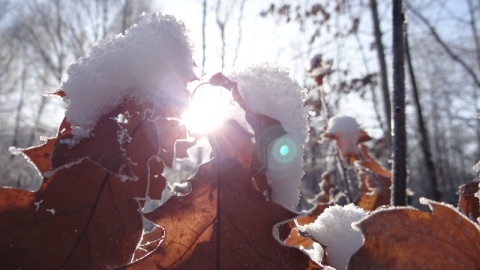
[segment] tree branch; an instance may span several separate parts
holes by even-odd
[[[422,21],[429,30],[432,35],[437,42],[454,61],[461,65],[466,72],[471,76],[477,86],[480,87],[480,80],[471,67],[467,63],[451,50],[444,40],[440,37],[438,33],[431,23],[419,12],[415,9],[406,1],[406,6],[411,13],[417,17],[421,21]]]

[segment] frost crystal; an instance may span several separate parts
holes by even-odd
[[[250,68],[243,72],[229,76],[233,81],[237,82],[239,92],[245,100],[247,106],[252,112],[262,114],[278,120],[288,133],[270,144],[267,168],[267,175],[272,191],[272,200],[289,209],[294,209],[298,202],[300,193],[299,189],[300,181],[304,174],[303,167],[303,149],[308,133],[307,115],[309,110],[304,107],[305,90],[289,77],[288,71],[272,64],[262,64]]]
[[[334,267],[337,269],[345,269],[351,256],[361,247],[363,241],[361,232],[360,232],[352,227],[352,223],[360,220],[367,216],[366,212],[352,204],[343,207],[337,205],[327,208],[313,223],[302,226],[298,226],[299,230],[307,233],[324,246],[326,246],[325,252],[327,253],[329,265]]]
[[[183,108],[188,100],[185,88],[187,82],[194,78],[192,54],[192,47],[183,24],[177,21],[174,17],[160,14],[147,15],[143,14],[140,22],[127,30],[125,35],[110,36],[96,44],[92,49],[90,53],[68,67],[68,79],[61,84],[67,96],[68,107],[66,113],[67,120],[74,126],[74,135],[78,138],[89,137],[91,130],[102,115],[109,112],[127,99],[132,99],[141,102],[152,102],[156,105],[168,104],[177,108]]]

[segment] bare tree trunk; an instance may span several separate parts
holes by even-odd
[[[411,12],[415,16],[426,25],[432,35],[437,42],[453,60],[459,64],[470,76],[478,87],[480,88],[480,78],[476,74],[474,70],[462,59],[458,55],[454,53],[441,37],[439,35],[436,30],[430,22],[421,14],[407,3],[407,7]]]
[[[369,84],[372,96],[372,101],[374,110],[377,120],[379,123],[381,129],[385,131],[385,128],[384,123],[382,120],[380,111],[378,105],[378,99],[377,94],[375,90],[375,86],[373,84]],[[354,36],[357,42],[358,48],[367,74],[370,74],[370,72],[363,48],[363,46],[358,36],[358,33],[354,33]],[[385,134],[388,135],[384,137],[389,138],[390,134]]]
[[[380,27],[380,24],[377,7],[377,0],[370,0],[370,6],[371,10],[374,29],[375,39],[377,51],[377,55],[380,66],[380,70],[382,89],[383,96],[384,110],[386,122],[388,129],[386,132],[390,133],[392,131],[391,120],[391,105],[389,89],[388,82],[388,76],[384,49],[382,41],[382,35]],[[386,138],[390,138],[387,135]]]
[[[470,17],[470,24],[472,31],[473,36],[475,45],[476,59],[478,68],[478,72],[480,72],[480,39],[477,27],[475,12],[472,0],[468,0],[468,5]],[[475,107],[477,113],[480,113],[480,106],[478,102],[477,102],[479,98],[478,89],[473,90],[473,96]],[[476,121],[476,132],[477,142],[480,147],[480,121]],[[477,151],[478,155],[477,153],[476,159],[480,160],[480,151]]]
[[[216,23],[220,31],[221,43],[222,43],[221,52],[221,72],[225,71],[224,70],[225,64],[225,53],[226,45],[225,34],[225,30],[226,24],[228,20],[228,14],[226,14],[224,20],[220,19],[221,1],[219,0],[217,1],[216,12]]]
[[[238,58],[238,54],[241,42],[242,36],[242,26],[241,24],[243,19],[244,7],[246,0],[241,0],[239,11],[239,17],[237,21],[238,35],[237,41],[236,44],[234,57],[232,62],[232,66],[234,69],[237,60]]]
[[[230,18],[231,13],[229,12],[233,11],[233,7],[223,8],[223,19],[222,16],[222,5],[221,7],[222,1],[218,0],[216,4],[216,23],[220,31],[221,45],[221,71],[223,72],[225,67],[226,59],[226,38],[225,34],[226,26]]]
[[[130,15],[131,11],[130,4],[130,0],[125,0],[123,9],[122,20],[122,29],[121,31],[124,35],[128,26],[128,22],[127,20]]]
[[[407,164],[406,156],[407,150],[406,125],[405,104],[405,81],[404,58],[404,22],[405,20],[403,11],[402,0],[394,0],[392,4],[393,32],[393,41],[392,45],[393,49],[393,119],[392,156],[393,163],[392,172],[392,204],[396,206],[402,206],[406,205],[406,194]]]
[[[406,58],[408,66],[408,70],[411,82],[412,90],[416,109],[417,117],[417,122],[418,128],[420,132],[420,143],[424,157],[425,166],[427,171],[427,175],[430,186],[431,194],[433,200],[440,201],[440,193],[438,189],[438,185],[435,166],[433,162],[432,157],[430,146],[427,126],[426,125],[424,119],[418,90],[412,63],[411,58],[408,39],[408,32],[405,28],[405,50]]]
[[[24,96],[26,77],[26,68],[24,68],[21,77],[20,86],[20,90],[19,99],[16,111],[15,124],[13,137],[12,144],[13,147],[17,147],[19,146],[20,126],[21,121],[21,117],[24,101]],[[12,154],[10,157],[10,161],[13,161],[15,155]]]
[[[202,51],[203,55],[202,60],[202,75],[203,75],[205,67],[206,57],[206,26],[207,8],[207,0],[203,0],[203,4],[202,31]]]

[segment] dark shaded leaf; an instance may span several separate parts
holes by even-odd
[[[123,266],[148,255],[160,245],[164,235],[163,228],[143,218],[140,211],[145,198],[160,199],[167,182],[161,175],[164,166],[160,154],[169,158],[168,154],[173,152],[173,142],[183,133],[178,130],[178,122],[157,117],[153,119],[147,117],[151,110],[140,106],[127,106],[115,110],[101,118],[94,130],[95,136],[81,141],[76,145],[70,148],[60,141],[71,137],[69,125],[65,120],[60,127],[57,139],[49,139],[46,144],[23,151],[42,172],[48,175],[38,192],[30,192],[7,188],[0,189],[0,231],[3,236],[0,242],[0,260],[4,269],[103,269]],[[128,121],[119,123],[113,118],[119,111],[128,116]],[[137,181],[125,181],[122,167],[128,165],[131,173],[130,178]],[[149,229],[149,235],[143,232],[144,228]],[[164,150],[163,145],[172,143]],[[53,166],[53,171],[45,172]],[[119,134],[125,137],[119,139]]]
[[[189,157],[188,150],[189,149],[196,144],[196,141],[194,140],[177,140],[175,143],[174,147],[175,155],[173,155],[177,158],[187,158]]]
[[[142,222],[138,209],[138,204],[131,198],[144,194],[146,187],[136,186],[140,183],[133,181],[122,183],[119,178],[107,173],[104,169],[88,160],[84,160],[79,164],[58,172],[52,177],[46,180],[38,192],[32,193],[22,190],[0,189],[0,229],[2,236],[0,243],[0,260],[4,269],[81,269],[104,268],[108,266],[120,266],[126,264],[136,248],[142,229]]]
[[[251,139],[252,135],[248,132],[236,121],[231,118],[214,132],[210,133],[207,137],[213,149],[215,155],[224,158],[236,158],[244,168],[250,168],[252,163],[252,154],[254,146]]]

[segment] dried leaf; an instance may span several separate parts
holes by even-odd
[[[391,172],[388,170],[384,168],[379,164],[369,155],[368,151],[368,147],[364,145],[360,145],[361,157],[357,162],[355,165],[360,166],[364,169],[368,170],[369,172],[374,174],[379,175],[385,178],[391,179]]]
[[[354,203],[357,206],[367,211],[372,211],[380,207],[381,206],[389,205],[390,203],[390,193],[382,192],[383,193],[376,192],[372,192],[370,193],[363,193],[358,196]]]
[[[121,107],[114,109],[110,114],[103,115],[95,127],[92,132],[92,136],[84,139],[72,146],[70,142],[73,138],[72,132],[63,132],[59,129],[60,134],[58,135],[55,146],[51,154],[51,167],[52,171],[63,167],[87,158],[103,167],[111,173],[119,175],[122,168],[126,169],[127,176],[132,177],[130,169],[130,162],[127,160],[123,150],[122,139],[119,139],[118,134],[122,134],[127,135],[119,124],[115,119],[118,114],[122,113]],[[133,131],[137,127],[129,124]],[[65,118],[63,123],[66,123]]]
[[[34,164],[39,172],[43,174],[45,172],[51,169],[50,155],[56,143],[57,138],[48,138],[42,145],[21,150],[20,151],[30,159]]]
[[[475,181],[464,185],[459,186],[459,199],[458,206],[466,216],[467,216],[471,219],[476,221],[479,216],[480,216],[479,211],[479,198],[474,195],[479,191],[479,182]]]
[[[196,144],[196,141],[194,140],[177,140],[174,145],[175,157],[178,158],[187,158],[189,157],[188,150],[190,148]]]
[[[229,119],[215,132],[210,133],[207,137],[208,138],[216,156],[220,155],[224,158],[236,158],[244,168],[250,168],[252,161],[252,153],[254,145],[251,140],[252,135],[248,132],[236,121],[232,119]]]
[[[351,257],[348,269],[477,269],[480,265],[480,228],[462,215],[451,206],[433,201],[421,200],[422,203],[429,205],[433,213],[424,212],[411,208],[394,208],[386,210],[379,210],[360,222],[358,226],[364,234],[364,245]]]
[[[138,209],[138,204],[131,198],[145,194],[145,184],[131,181],[122,184],[120,179],[109,174],[102,168],[87,159],[78,164],[58,172],[52,177],[46,180],[38,192],[32,193],[26,191],[13,189],[0,189],[0,229],[2,236],[0,243],[0,260],[4,269],[96,269],[127,264],[137,245],[142,229],[142,222]]]
[[[322,204],[326,204],[330,202],[334,199],[331,195],[331,190],[337,186],[331,182],[331,176],[329,171],[327,171],[322,174],[321,179],[322,179],[320,183],[319,182],[320,191],[314,198],[308,201],[309,203],[318,204],[318,203]]]
[[[297,250],[282,246],[277,242],[272,234],[272,229],[276,222],[292,218],[294,214],[274,203],[266,200],[264,196],[254,189],[250,180],[253,174],[252,170],[246,170],[234,159],[223,160],[216,158],[208,163],[201,165],[196,175],[190,180],[194,191],[186,197],[170,199],[159,211],[149,214],[148,218],[165,228],[167,233],[161,247],[152,255],[146,259],[128,268],[131,269],[280,269],[315,269],[307,257]]]
[[[38,193],[6,188],[0,189],[0,230],[3,236],[0,242],[0,260],[6,269],[60,269],[64,268],[93,269],[101,269],[124,266],[153,252],[160,244],[164,236],[163,228],[142,217],[140,210],[143,204],[142,198],[160,199],[167,181],[161,175],[164,166],[159,154],[169,153],[162,145],[179,139],[168,137],[182,134],[174,128],[178,121],[172,121],[162,118],[151,119],[146,116],[149,109],[136,107],[136,111],[129,107],[131,115],[126,123],[118,123],[112,118],[119,111],[114,111],[101,119],[94,130],[95,136],[80,142],[72,148],[66,147],[59,141],[71,137],[68,123],[64,121],[59,129],[58,139],[52,139],[42,146],[24,151],[43,173],[49,167],[50,157],[55,171],[50,172],[51,176],[45,179]],[[129,165],[132,174],[138,181],[123,181],[121,170],[125,163]],[[143,229],[149,229],[149,234],[144,234]],[[118,139],[119,133],[126,137]]]
[[[311,237],[306,236],[299,232],[297,225],[302,226],[314,222],[318,217],[329,206],[326,204],[317,204],[308,214],[300,216],[290,220],[276,224],[274,231],[277,232],[279,240],[286,246],[291,247],[297,248],[304,252],[308,255],[307,250],[311,250],[315,242]],[[326,256],[322,260],[322,264],[326,266]]]

